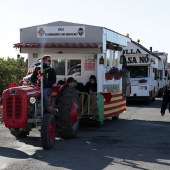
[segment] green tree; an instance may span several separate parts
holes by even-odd
[[[7,89],[11,83],[15,83],[18,84],[21,79],[25,76],[27,71],[27,67],[26,62],[25,62],[23,57],[21,57],[17,59],[9,58],[10,57],[6,58],[8,59],[0,58],[0,94],[2,94],[3,90]]]

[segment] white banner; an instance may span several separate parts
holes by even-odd
[[[85,36],[85,26],[38,26],[37,29],[37,38],[84,38]]]
[[[128,67],[130,65],[146,65],[150,64],[150,59],[148,54],[131,54],[129,55],[125,55]]]

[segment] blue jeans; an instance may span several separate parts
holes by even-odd
[[[48,96],[52,93],[52,88],[44,88],[43,91],[43,102],[44,110],[49,110],[49,100]]]

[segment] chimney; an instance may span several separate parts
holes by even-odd
[[[150,47],[150,51],[152,52],[152,47]]]

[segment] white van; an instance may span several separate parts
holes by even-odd
[[[155,54],[144,47],[140,44],[136,42],[132,41],[132,42],[128,44],[128,46],[123,48],[123,55],[125,56],[126,60],[126,68],[130,73],[130,91],[129,95],[126,96],[127,100],[145,100],[148,104],[151,100],[154,101],[156,96],[158,95],[159,87],[159,80],[158,76],[160,73],[159,68],[160,70],[161,65],[158,64],[161,60],[161,58],[156,54]]]

